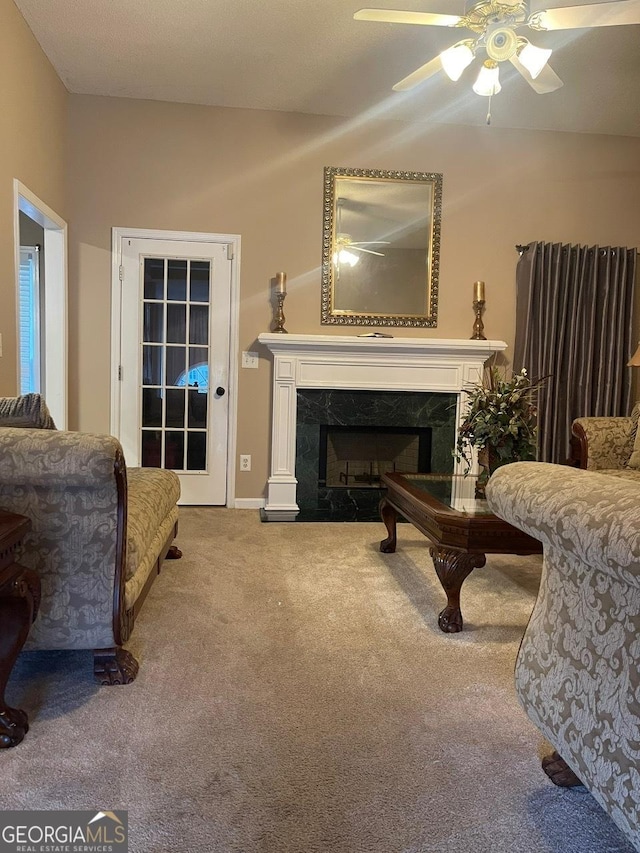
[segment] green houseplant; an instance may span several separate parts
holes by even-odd
[[[456,459],[465,464],[465,474],[469,473],[473,460],[473,449],[478,450],[478,460],[484,471],[479,480],[486,480],[497,467],[510,462],[532,460],[536,458],[537,422],[537,409],[534,403],[534,395],[543,380],[531,381],[525,369],[507,378],[496,366],[486,369],[483,383],[474,384],[467,389],[468,406],[464,420],[460,427],[454,454]]]

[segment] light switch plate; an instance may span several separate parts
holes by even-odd
[[[257,353],[253,352],[242,351],[242,367],[247,368],[258,369],[258,364],[259,358]]]

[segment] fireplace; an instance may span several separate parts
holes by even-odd
[[[273,355],[271,462],[263,516],[266,520],[283,521],[302,519],[311,505],[317,514],[339,503],[352,508],[353,498],[369,494],[373,517],[377,519],[378,489],[319,486],[319,425],[407,427],[432,428],[431,468],[435,471],[457,470],[451,452],[464,411],[465,387],[480,380],[485,360],[506,348],[506,342],[493,340],[398,337],[393,338],[351,335],[318,335],[263,333],[257,338]],[[410,400],[417,409],[426,412],[437,405],[446,408],[436,420],[397,420],[389,416],[398,401]],[[377,405],[360,407],[358,421],[351,420],[354,410],[350,397],[370,392],[377,396]],[[334,403],[338,406],[331,417],[324,416]],[[361,520],[358,509],[354,515],[341,516]],[[300,419],[301,406],[307,414]],[[338,394],[347,394],[341,403]],[[320,395],[314,400],[304,395]]]
[[[456,395],[427,392],[328,389],[298,389],[296,404],[296,462],[298,521],[378,521],[381,483],[381,473],[385,470],[395,470],[452,473],[454,466],[452,452],[456,431]]]
[[[320,425],[320,441],[318,485],[336,488],[382,488],[381,475],[390,472],[410,472],[429,473],[431,469],[431,429],[427,427],[405,427]]]

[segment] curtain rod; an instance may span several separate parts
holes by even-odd
[[[525,245],[521,244],[516,244],[515,247],[519,254],[522,255],[526,251],[529,249],[529,244]],[[640,256],[640,250],[637,250],[636,254]]]

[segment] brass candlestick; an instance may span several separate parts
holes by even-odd
[[[275,327],[273,331],[276,333],[288,333],[284,327],[285,317],[283,310],[283,303],[287,293],[281,292],[277,292],[276,294],[277,303],[275,315]]]
[[[473,328],[473,333],[471,337],[472,340],[486,340],[484,333],[483,335],[484,325],[482,319],[482,314],[484,310],[485,300],[473,300],[473,306],[475,314],[475,320]]]

